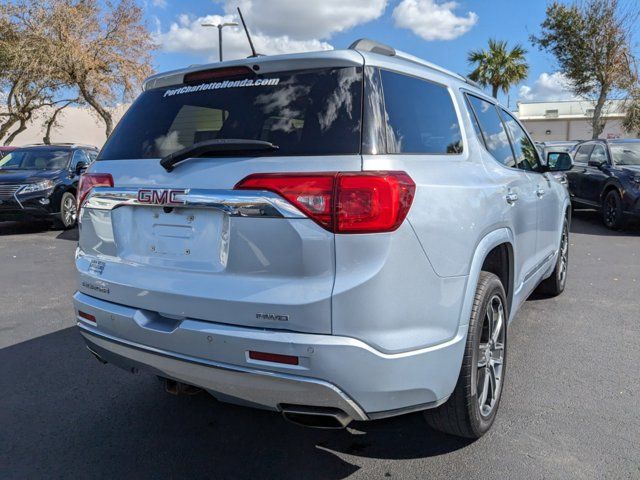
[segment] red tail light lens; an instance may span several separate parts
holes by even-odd
[[[263,352],[253,351],[249,351],[249,358],[255,360],[277,363],[292,365],[299,365],[299,360],[297,356],[283,355]]]
[[[96,320],[95,316],[82,311],[78,311],[78,316],[84,319],[93,323],[97,323]]]
[[[235,189],[267,190],[279,194],[324,228],[335,233],[366,233],[389,232],[397,229],[404,220],[411,206],[415,192],[415,184],[406,172],[336,172],[299,174],[295,173],[259,174],[250,175],[236,185]]]
[[[85,173],[80,177],[77,196],[78,208],[81,207],[86,197],[93,188],[98,187],[114,187],[113,177],[109,174],[99,173]]]

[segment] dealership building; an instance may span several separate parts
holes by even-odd
[[[592,139],[591,119],[594,109],[593,101],[556,101],[554,102],[518,102],[517,116],[526,127],[530,134],[536,141],[579,140]],[[606,121],[605,128],[599,138],[610,139],[636,137],[621,126],[625,115],[625,100],[608,100],[603,110],[603,116]]]

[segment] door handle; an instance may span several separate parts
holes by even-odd
[[[536,191],[536,195],[540,198],[545,194],[545,190],[543,188],[539,187],[538,188]]]
[[[507,202],[509,205],[513,205],[518,200],[518,196],[517,193],[512,192],[508,192],[505,198]]]

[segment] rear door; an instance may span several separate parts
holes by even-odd
[[[504,168],[495,168],[493,174],[501,184],[505,184],[504,199],[505,203],[508,207],[505,214],[505,222],[512,228],[516,245],[514,254],[516,283],[518,287],[527,280],[541,259],[537,247],[538,215],[538,199],[536,195],[536,179],[530,174],[519,168],[506,128],[496,107],[487,101],[471,95],[467,95],[481,129],[484,142],[488,151]]]
[[[263,60],[259,75],[246,71],[200,73],[194,81],[145,91],[132,106],[89,170],[93,173],[111,173],[115,187],[94,189],[82,211],[78,268],[81,274],[80,288],[84,293],[169,318],[192,318],[236,325],[331,334],[331,296],[335,272],[334,235],[270,191],[236,191],[233,186],[252,173],[350,171],[361,170],[360,144],[362,77],[361,58],[356,53],[352,58],[342,59],[337,66],[293,69],[281,61],[273,65]],[[232,156],[215,153],[182,161],[170,173],[159,164],[160,158],[194,144],[214,139],[262,140],[278,146],[276,152],[237,152]]]
[[[590,155],[593,150],[594,146],[593,144],[585,144],[579,146],[576,151],[573,158],[574,164],[571,170],[566,174],[568,180],[570,193],[573,201],[585,202],[584,181],[585,176],[587,173],[587,165]]]
[[[589,161],[603,163],[602,167],[587,164],[581,182],[581,190],[582,198],[593,204],[600,204],[600,196],[604,188],[605,183],[609,176],[603,171],[609,164],[609,160],[604,146],[600,144],[595,144],[589,158]]]
[[[549,258],[558,247],[560,224],[563,217],[561,211],[562,205],[558,193],[562,189],[549,173],[540,173],[541,163],[533,143],[524,129],[514,117],[504,109],[501,112],[509,131],[518,167],[526,172],[529,177],[533,180],[535,195],[537,199],[537,215],[538,221],[536,247],[541,262]]]

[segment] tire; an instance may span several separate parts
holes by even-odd
[[[476,439],[485,434],[492,427],[499,405],[505,376],[507,344],[507,322],[508,318],[506,296],[502,283],[496,275],[482,270],[478,283],[469,324],[469,329],[460,374],[454,391],[446,403],[436,408],[424,412],[427,423],[433,428],[442,432],[457,436]],[[489,341],[490,324],[494,324],[493,333],[493,341]],[[491,319],[489,311],[493,312]]]
[[[63,193],[60,203],[60,209],[54,220],[54,227],[65,230],[73,228],[76,224],[77,218],[77,208],[75,196],[69,192]]]
[[[565,289],[568,267],[569,243],[569,231],[567,218],[564,219],[563,228],[561,239],[557,261],[553,272],[550,277],[542,281],[538,287],[538,292],[552,297],[560,295]]]
[[[608,192],[605,196],[602,205],[602,219],[605,226],[610,229],[615,230],[621,229],[624,225],[622,201],[621,197],[617,190],[613,189]]]

